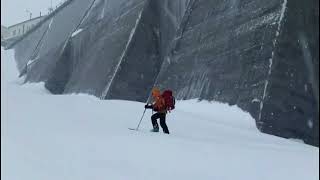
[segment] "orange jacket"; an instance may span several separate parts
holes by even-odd
[[[154,101],[152,105],[154,110],[161,113],[166,113],[165,100],[160,96],[156,96],[158,97],[153,97]]]

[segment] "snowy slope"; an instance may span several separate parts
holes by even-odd
[[[17,73],[13,59],[13,51],[1,51],[1,172],[1,178],[8,180],[90,180],[98,179],[117,180],[195,180],[287,180],[314,180],[319,179],[319,149],[311,146],[277,137],[259,133],[255,127],[254,121],[248,113],[243,112],[238,108],[219,103],[199,102],[195,100],[177,102],[177,109],[168,116],[167,123],[171,134],[155,133],[148,132],[151,127],[150,118],[151,112],[147,111],[141,126],[141,131],[130,131],[127,127],[136,127],[143,111],[143,104],[135,102],[111,100],[102,101],[92,96],[82,95],[51,95],[44,89],[43,84],[28,84],[21,86],[22,79],[17,79]]]

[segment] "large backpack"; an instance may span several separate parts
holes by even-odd
[[[165,90],[162,95],[163,98],[165,102],[166,110],[170,111],[169,112],[174,109],[175,109],[175,97],[173,96],[173,92],[170,90]]]

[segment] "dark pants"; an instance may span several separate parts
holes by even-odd
[[[164,133],[170,134],[169,133],[169,132],[168,128],[166,124],[166,114],[164,113],[156,113],[152,115],[151,118],[152,124],[154,128],[159,128],[157,121],[157,119],[161,118],[160,119],[160,125],[162,128]]]

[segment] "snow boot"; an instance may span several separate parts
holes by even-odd
[[[152,132],[159,132],[159,127],[158,126],[154,126],[153,129],[149,130]]]

